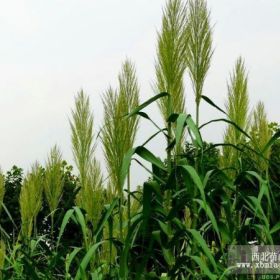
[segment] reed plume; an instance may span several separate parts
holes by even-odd
[[[60,199],[62,194],[64,181],[63,178],[63,174],[62,155],[58,147],[54,146],[51,150],[50,153],[46,166],[45,174],[44,191],[47,202],[50,210],[51,220],[51,231],[53,231],[54,217],[55,212],[58,207]]]
[[[102,131],[102,140],[105,156],[107,168],[110,178],[109,186],[110,192],[114,195],[122,195],[121,174],[122,161],[125,154],[133,145],[138,127],[138,117],[124,118],[124,116],[139,104],[139,88],[136,76],[135,66],[127,59],[122,66],[122,70],[118,77],[119,83],[118,89],[115,91],[110,87],[106,92],[103,99],[104,109],[104,123]]]
[[[192,83],[193,90],[195,95],[196,111],[196,123],[199,127],[199,108],[204,84],[210,65],[211,59],[213,54],[212,41],[212,28],[210,24],[210,13],[207,7],[207,2],[204,0],[190,0],[189,3],[188,21],[187,52],[187,64],[190,76]]]
[[[229,120],[233,122],[240,127],[244,131],[248,132],[249,126],[250,125],[249,108],[248,81],[248,77],[243,58],[239,57],[236,62],[234,69],[230,77],[230,81],[228,85],[228,95],[226,103],[226,108]],[[224,137],[224,142],[228,144],[238,145],[245,142],[245,135],[241,131],[230,125],[226,129]],[[222,161],[224,166],[236,167],[236,163],[239,155],[238,151],[231,147],[223,147],[223,157]]]
[[[260,153],[262,153],[263,149],[270,139],[272,135],[272,132],[270,128],[269,129],[269,124],[265,110],[264,103],[260,101],[256,106],[253,115],[251,129],[252,145],[254,149]],[[267,149],[263,154],[264,158],[262,158],[256,154],[252,155],[257,163],[258,163],[258,167],[260,171],[265,172],[267,171],[269,166],[268,163],[268,158],[269,160],[271,150]]]
[[[102,131],[102,140],[105,156],[107,169],[109,174],[109,187],[108,185],[110,200],[114,197],[119,197],[120,201],[119,208],[119,213],[120,235],[122,240],[123,232],[123,215],[122,210],[124,197],[123,192],[123,187],[121,181],[121,173],[123,160],[126,153],[132,147],[135,140],[138,124],[138,119],[136,116],[129,118],[123,117],[139,105],[139,88],[134,65],[128,60],[123,63],[121,72],[118,77],[119,85],[116,91],[110,87],[106,92],[103,99],[104,109],[104,123]],[[130,198],[130,176],[128,176],[127,184],[128,196],[128,225],[130,222],[130,209],[131,205]]]
[[[23,184],[21,188],[19,201],[22,225],[21,231],[24,238],[30,238],[32,234],[32,227],[36,228],[36,219],[39,212],[42,206],[42,197],[44,181],[43,180],[43,175],[41,166],[36,162],[32,167],[31,172],[27,174],[26,178],[24,180]]]
[[[84,209],[87,214],[87,218],[96,226],[104,205],[104,201],[102,184],[102,176],[100,166],[98,162],[94,157],[94,148],[93,115],[91,111],[89,97],[81,90],[75,98],[75,107],[72,111],[72,121],[70,121],[72,136],[72,148],[75,162],[79,172],[80,188],[81,188],[77,196],[76,201],[77,205]]]
[[[157,47],[157,58],[155,66],[156,74],[156,81],[154,87],[155,94],[162,92],[168,92],[172,97],[160,99],[158,102],[161,114],[165,122],[171,113],[181,113],[185,111],[184,83],[183,79],[186,68],[186,51],[187,47],[186,43],[187,35],[187,12],[186,5],[180,0],[169,0],[164,10],[162,20],[162,26],[160,32],[158,32]]]

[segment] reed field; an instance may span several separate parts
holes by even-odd
[[[88,94],[82,90],[76,94],[69,120],[73,156],[75,169],[66,162],[59,147],[54,145],[43,163],[35,162],[27,173],[15,165],[10,171],[0,171],[0,279],[63,279],[67,280],[136,279],[212,279],[247,279],[247,275],[236,275],[231,273],[232,267],[228,267],[228,245],[243,245],[250,244],[267,245],[280,244],[280,139],[280,128],[276,121],[268,119],[264,102],[251,105],[248,87],[248,74],[245,58],[237,57],[227,81],[228,91],[225,95],[225,105],[217,104],[203,88],[214,52],[212,19],[206,0],[167,0],[163,11],[161,27],[157,34],[155,73],[149,99],[141,104],[140,87],[137,78],[137,69],[132,60],[126,59],[121,66],[116,87],[108,87],[102,96],[104,115],[101,130],[96,126],[91,101]],[[201,132],[207,126],[214,127],[221,124],[225,127],[221,143],[210,143],[202,139]],[[150,173],[149,178],[137,186],[131,183],[132,175],[131,164]],[[135,140],[148,121],[157,129],[141,146],[135,146]],[[219,113],[220,117],[202,124],[200,106],[203,102]],[[165,157],[159,158],[146,146],[161,135],[166,139],[166,145],[161,148]],[[193,94],[195,98],[195,114],[190,116],[185,94]],[[185,92],[185,75],[188,75],[193,92]],[[101,145],[105,159],[97,158],[96,145]],[[162,115],[163,125],[155,123],[153,116],[158,113]],[[149,106],[155,102],[158,106],[158,112],[151,111]],[[101,160],[105,161],[106,171],[101,168]]]

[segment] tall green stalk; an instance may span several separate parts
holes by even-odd
[[[210,13],[207,7],[207,2],[204,0],[190,0],[189,3],[187,37],[187,42],[186,40],[187,48],[187,60],[187,65],[195,97],[195,106],[196,124],[199,128],[199,122],[200,116],[199,112],[201,97],[203,93],[203,88],[204,84],[210,65],[211,59],[213,54],[212,43],[212,29],[210,23]],[[196,152],[195,166],[197,171],[199,168],[198,149]],[[197,216],[194,216],[192,220],[192,227],[195,228],[197,221]],[[194,208],[193,212],[197,214],[197,205],[198,204],[194,203]]]
[[[167,128],[167,146],[170,146],[174,133],[171,123],[167,120],[172,113],[181,113],[185,112],[185,100],[184,75],[186,68],[186,48],[187,26],[187,12],[186,5],[180,0],[169,0],[163,12],[162,23],[161,29],[158,33],[157,44],[157,57],[155,65],[156,77],[154,88],[155,95],[161,92],[168,92],[170,95],[166,98],[162,98],[158,100],[158,105],[165,124]],[[169,175],[171,172],[172,156],[172,152],[169,148],[167,151],[167,168]],[[170,209],[171,193],[169,189],[166,194],[166,207]],[[179,154],[183,145],[183,140],[181,145],[177,145],[178,149],[176,152]]]
[[[136,135],[138,124],[138,117],[124,118],[124,116],[139,104],[139,88],[136,76],[135,66],[127,59],[122,66],[122,70],[118,77],[119,83],[118,88],[115,92],[112,88],[108,89],[103,99],[104,109],[104,125],[102,131],[102,140],[108,172],[110,176],[109,181],[109,189],[113,197],[118,196],[120,200],[120,234],[122,237],[123,231],[123,222],[122,207],[124,196],[121,181],[121,175],[122,163],[124,156],[129,149],[132,148]],[[130,190],[130,180],[127,181],[129,192]],[[130,217],[130,209],[128,209],[128,214]]]

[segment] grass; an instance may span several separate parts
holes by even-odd
[[[278,211],[280,178],[277,174],[280,152],[278,139],[280,135],[279,125],[269,125],[263,103],[259,103],[250,118],[246,68],[242,59],[238,59],[229,81],[226,108],[222,108],[204,94],[203,88],[213,53],[210,14],[205,0],[191,0],[186,4],[180,0],[169,0],[163,13],[162,28],[158,33],[157,47],[155,92],[150,99],[140,104],[140,92],[135,67],[129,59],[122,64],[116,89],[109,88],[103,96],[104,120],[99,134],[94,131],[94,119],[89,97],[83,90],[76,95],[70,123],[73,154],[78,173],[74,175],[72,169],[63,162],[59,147],[53,147],[44,167],[36,163],[22,181],[22,171],[16,169],[4,176],[0,173],[1,224],[0,265],[2,279],[167,279],[209,279],[213,280],[237,279],[227,264],[228,245],[247,244],[253,241],[258,244],[278,244],[280,227]],[[223,143],[210,144],[203,140],[200,132],[207,126],[214,126],[216,122],[223,122],[227,128]],[[188,114],[185,102],[184,76],[187,72],[190,76],[196,100],[196,113],[194,118]],[[138,125],[142,118],[151,122],[158,130],[141,145],[133,146],[137,133],[142,133]],[[221,117],[203,124],[199,122],[199,107],[202,101],[220,112]],[[130,180],[132,163],[149,172],[150,176],[141,186],[131,186]],[[166,146],[162,148],[163,159],[158,157],[146,145],[155,140],[160,133],[166,140]],[[94,150],[100,137],[107,167],[107,175],[103,174]],[[154,122],[154,112],[148,111],[154,101],[158,103],[164,122],[163,128]]]

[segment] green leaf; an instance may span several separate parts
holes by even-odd
[[[271,211],[272,206],[271,205],[271,200],[269,192],[269,187],[267,181],[262,178],[259,174],[254,171],[247,171],[246,173],[256,178],[259,182],[260,186],[260,190],[258,196],[258,200],[260,204],[263,196],[264,194],[267,199],[269,208]]]
[[[122,280],[127,280],[129,272],[128,265],[129,250],[132,248],[133,244],[134,241],[140,227],[140,224],[143,218],[143,216],[141,215],[137,215],[134,220],[131,224],[130,228],[128,229],[128,233],[124,243],[124,246],[121,255],[120,260],[119,279]]]
[[[257,233],[258,234],[260,239],[265,241],[265,243],[270,245],[274,245],[274,240],[273,240],[268,227],[266,225],[258,224],[253,224],[252,227],[256,229]],[[263,239],[264,235],[266,238],[266,240]]]
[[[217,270],[217,266],[214,258],[208,246],[205,241],[201,235],[197,230],[193,229],[187,229],[188,233],[189,231],[193,237],[198,245],[199,245],[205,254],[208,258],[212,265],[215,271]]]
[[[127,115],[125,116],[128,118],[136,114],[146,107],[150,104],[157,100],[161,98],[170,95],[166,92],[161,92],[163,93],[160,93],[154,96],[145,102],[140,105]]]
[[[77,220],[81,227],[84,239],[85,240],[87,240],[87,228],[85,218],[82,212],[79,207],[75,206],[74,209],[74,210],[76,214]]]
[[[176,122],[176,128],[175,135],[176,143],[176,147],[178,147],[181,143],[181,138],[183,134],[184,129],[187,117],[187,115],[185,114],[179,114],[179,115]]]
[[[186,120],[187,123],[190,130],[193,134],[195,136],[195,140],[197,141],[199,147],[202,148],[203,146],[201,135],[199,129],[194,122],[190,115],[189,114]],[[194,144],[196,144],[195,142]]]
[[[278,223],[274,225],[270,231],[270,235],[271,234],[278,232],[280,229],[280,222],[278,222]]]
[[[56,247],[57,245],[58,247],[61,238],[65,229],[66,225],[68,224],[69,220],[73,214],[74,213],[74,209],[69,209],[66,213],[63,219],[59,233],[57,243]]]
[[[157,231],[153,231],[153,238],[158,242],[161,247],[163,255],[164,258],[167,264],[171,267],[175,264],[175,259],[172,251],[171,250],[171,249],[166,248],[162,243],[160,233],[161,233],[158,229]]]
[[[9,219],[12,223],[16,230],[17,228],[18,230],[18,227],[14,221],[9,211],[6,207],[6,205],[2,202],[1,201],[1,205],[0,210],[2,206],[4,210],[9,218]]]
[[[262,207],[259,201],[256,197],[252,196],[248,196],[248,199],[245,199],[253,214],[254,213],[264,224],[264,229],[268,239],[273,243],[272,238],[270,235],[269,228],[269,222],[267,217],[264,212]]]
[[[177,119],[179,115],[178,113],[173,113],[168,117],[167,122],[170,123],[171,122],[172,123],[176,122]]]
[[[131,162],[132,156],[134,155],[136,148],[131,148],[131,149],[127,151],[122,162],[121,173],[120,180],[122,188],[123,188],[126,178]]]
[[[201,95],[201,98],[205,100],[206,102],[220,111],[226,115],[227,115],[227,113],[219,107],[209,98],[207,96]]]
[[[140,111],[135,114],[139,115],[144,118],[148,120],[151,120],[148,114],[144,112],[142,112]]]
[[[106,241],[102,241],[95,244],[89,249],[84,257],[81,262],[75,277],[75,280],[77,280],[81,279],[81,274],[84,274],[87,267],[94,254],[100,245],[104,243]]]
[[[166,168],[163,162],[153,154],[147,149],[146,148],[142,146],[138,146],[138,147],[130,149],[125,155],[122,164],[121,173],[121,177],[120,179],[122,188],[124,185],[125,181],[130,165],[132,159],[132,155],[137,154],[142,158],[155,165],[161,169],[164,170],[166,170]]]
[[[100,233],[103,229],[106,222],[107,222],[113,211],[116,207],[118,203],[118,198],[115,198],[111,203],[109,206],[109,207],[102,217],[99,224],[98,225],[97,230],[95,234],[96,239]]]
[[[194,199],[194,201],[198,202],[201,207],[202,208],[203,208],[210,220],[214,229],[216,232],[218,236],[220,241],[221,241],[220,234],[217,222],[215,217],[211,209],[207,203],[205,202],[207,201],[203,201],[199,199]]]
[[[211,175],[213,174],[214,170],[209,170],[205,175],[204,180],[203,178],[203,183],[204,189],[205,189]]]
[[[141,111],[136,114],[139,115],[144,118],[150,121],[159,131],[158,133],[161,132],[167,137],[168,135],[164,132],[168,129],[165,128],[161,129],[149,116],[147,113],[143,112],[141,112]],[[147,140],[146,142],[148,142]]]
[[[232,266],[228,267],[227,269],[225,269],[223,273],[219,279],[220,280],[224,279],[225,276],[229,276],[227,275],[231,273],[229,272],[232,271],[236,269],[236,266]],[[226,279],[228,279],[227,277]]]
[[[205,263],[200,257],[196,256],[191,256],[191,257],[199,266],[202,272],[207,276],[208,276],[208,278],[212,280],[216,280],[217,278],[217,276],[211,272]]]
[[[169,239],[171,239],[173,235],[172,232],[172,231],[169,224],[164,223],[158,219],[157,220],[162,231],[163,232],[164,232]]]
[[[164,133],[166,130],[166,128],[162,129],[161,129],[156,132],[149,137],[141,146],[144,146],[157,136],[158,134],[162,133],[165,135],[167,134]]]
[[[68,275],[71,264],[76,255],[83,249],[81,248],[74,248],[74,250],[69,254],[67,254],[65,261],[65,266],[66,274]]]
[[[142,146],[138,146],[135,150],[136,155],[137,154],[144,159],[160,168],[160,169],[165,170],[166,170],[166,168],[163,162],[153,154],[147,149],[146,148]]]
[[[271,138],[265,146],[262,151],[262,154],[266,152],[273,144],[280,136],[280,130],[276,132]]]
[[[201,196],[203,201],[207,200],[206,199],[205,196],[204,187],[202,182],[199,176],[196,171],[192,166],[188,165],[182,165],[184,166],[180,166],[184,169],[182,170],[186,170],[199,190]]]
[[[227,119],[221,118],[219,119],[215,119],[201,125],[199,128],[200,129],[207,125],[211,123],[218,122],[225,122],[232,125],[233,126],[248,138],[251,139],[251,136],[247,133],[234,122]]]

